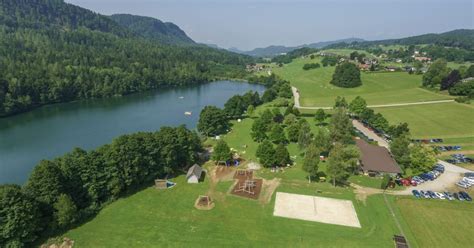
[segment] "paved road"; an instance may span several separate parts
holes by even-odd
[[[437,100],[435,101],[423,101],[419,102],[403,103],[390,104],[374,105],[369,105],[366,107],[372,108],[376,108],[397,107],[404,106],[421,105],[432,104],[447,103],[454,102],[454,100]],[[294,98],[294,105],[296,108],[303,109],[307,109],[314,110],[321,109],[328,110],[333,108],[331,107],[305,107],[300,105],[300,96],[299,92],[297,88],[292,86],[292,90]]]
[[[389,145],[388,142],[376,134],[372,131],[365,127],[362,123],[357,120],[353,120],[352,123],[354,127],[363,133],[368,137],[378,142],[378,145],[386,148],[389,149]]]

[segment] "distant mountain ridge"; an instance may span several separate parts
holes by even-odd
[[[413,45],[428,44],[461,48],[469,50],[474,50],[474,29],[458,29],[450,31],[441,33],[431,33],[408,37],[395,39],[390,39],[370,41],[362,41],[355,44],[357,46],[385,45]],[[331,44],[330,47],[338,48],[343,47],[351,46],[351,44],[345,43],[338,43],[334,44]]]
[[[256,48],[250,51],[242,51],[238,49],[234,48],[227,49],[230,51],[239,53],[256,57],[272,57],[293,51],[294,50],[305,47],[312,48],[322,48],[329,45],[343,43],[362,42],[366,40],[358,38],[346,38],[348,39],[343,39],[331,41],[318,42],[292,47],[274,45],[263,48]]]
[[[161,20],[150,17],[139,16],[135,15],[127,14],[114,14],[109,17],[120,25],[130,30],[135,34],[142,37],[149,39],[154,39],[159,41],[165,44],[185,44],[192,45],[196,44],[182,29],[173,23],[169,22],[162,22]]]

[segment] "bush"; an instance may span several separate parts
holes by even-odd
[[[309,64],[305,64],[303,67],[304,70],[309,70],[319,68],[322,66],[318,63],[307,63]]]
[[[388,186],[391,179],[390,175],[386,174],[384,174],[381,184],[381,189],[386,189]]]
[[[457,97],[455,100],[456,102],[461,103],[470,104],[470,100],[471,100],[470,98],[465,96],[460,96],[462,97]]]
[[[360,86],[362,83],[360,76],[360,72],[356,65],[352,63],[346,62],[337,66],[332,78],[331,83],[332,84],[340,87],[347,88],[351,88]]]
[[[472,99],[474,96],[474,80],[470,80],[472,81],[462,82],[458,83],[453,86],[449,89],[449,93],[450,95],[463,96],[471,96]]]

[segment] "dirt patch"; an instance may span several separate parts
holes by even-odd
[[[217,181],[225,181],[230,180],[234,177],[232,177],[234,170],[232,167],[222,166],[215,166],[214,175],[214,179]]]
[[[260,164],[259,164],[255,162],[250,162],[246,165],[248,169],[255,170],[260,170],[261,168]]]
[[[74,241],[66,237],[65,236],[62,240],[62,243],[59,239],[58,241],[53,243],[54,244],[47,244],[41,245],[41,248],[72,248],[74,245]]]
[[[261,196],[259,200],[261,204],[268,204],[271,200],[271,198],[274,192],[279,185],[281,180],[280,178],[275,178],[271,180],[263,180],[263,183]]]
[[[356,199],[364,203],[364,205],[365,205],[367,197],[371,195],[384,193],[382,189],[378,189],[366,187],[363,187],[359,185],[351,183],[350,186],[354,188],[354,192],[356,195]]]
[[[215,205],[211,198],[212,197],[206,196],[199,196],[196,200],[195,205],[194,205],[197,209],[202,210],[209,210],[213,209]]]
[[[253,171],[251,170],[237,170],[234,174],[233,178],[239,180],[239,181],[244,180],[252,179],[253,177]]]

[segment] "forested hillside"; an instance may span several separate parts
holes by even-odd
[[[185,32],[176,25],[172,23],[168,22],[163,22],[157,19],[149,17],[138,16],[127,14],[116,14],[109,17],[120,25],[127,28],[134,33],[145,38],[151,39],[155,39],[165,44],[192,45],[196,44],[192,39],[187,36]]]
[[[91,151],[87,151],[77,148],[66,154],[53,160],[43,160],[35,167],[23,188],[17,185],[0,185],[0,247],[35,247],[32,243],[38,240],[38,237],[50,235],[86,221],[97,213],[104,205],[113,201],[127,193],[134,193],[142,187],[150,185],[155,178],[164,178],[168,175],[180,174],[197,160],[197,152],[201,151],[201,145],[198,135],[182,126],[174,128],[164,126],[157,132],[144,132],[120,136],[108,144]]]
[[[40,105],[83,99],[124,95],[166,86],[197,84],[220,78],[236,78],[245,76],[245,65],[253,60],[249,57],[206,47],[180,47],[163,44],[153,39],[145,39],[122,27],[109,18],[58,0],[5,0],[0,3],[0,116],[5,116],[29,110]]]

